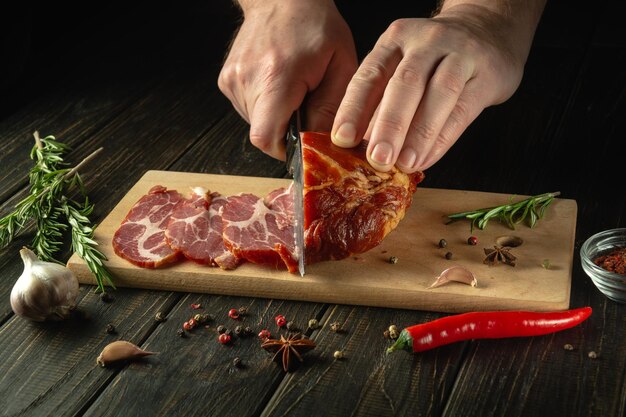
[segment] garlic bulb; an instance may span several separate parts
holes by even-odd
[[[42,261],[28,248],[24,247],[19,251],[24,263],[24,271],[13,287],[10,299],[12,308],[15,314],[37,321],[52,320],[60,320],[68,317],[71,311],[76,305],[76,300],[79,290],[79,284],[73,272],[64,266],[55,263]]]

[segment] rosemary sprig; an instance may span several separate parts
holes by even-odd
[[[67,164],[63,161],[63,155],[70,148],[50,136],[42,139],[35,131],[35,144],[30,155],[35,162],[29,173],[30,194],[16,205],[14,211],[0,219],[0,248],[6,247],[21,230],[33,219],[36,225],[33,247],[40,259],[58,262],[54,257],[62,246],[64,233],[69,227],[72,237],[72,248],[84,260],[96,279],[98,290],[105,292],[104,283],[114,287],[111,274],[102,263],[107,257],[97,249],[97,243],[93,238],[93,228],[88,217],[93,209],[93,204],[89,203],[82,180],[78,171],[98,154],[102,148],[95,151],[73,168],[67,168]],[[71,199],[68,194],[78,188],[85,202],[81,204]]]
[[[447,224],[463,219],[471,220],[471,231],[476,227],[481,230],[485,228],[490,219],[496,218],[505,223],[513,230],[517,224],[527,221],[529,227],[533,228],[536,224],[543,216],[546,210],[560,192],[553,192],[533,196],[521,201],[498,206],[463,212],[451,214],[446,216],[450,219]]]

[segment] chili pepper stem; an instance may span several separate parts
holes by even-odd
[[[410,335],[407,330],[402,330],[395,343],[387,349],[386,353],[388,354],[399,350],[403,350],[412,351],[413,339]]]

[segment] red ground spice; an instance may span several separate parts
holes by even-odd
[[[594,263],[605,270],[619,274],[626,274],[626,248],[616,248],[606,255],[602,255],[594,259]]]

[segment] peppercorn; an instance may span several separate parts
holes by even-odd
[[[341,324],[338,322],[334,322],[330,325],[330,329],[334,332],[339,332],[341,329]]]
[[[107,323],[105,330],[107,334],[114,334],[116,331],[114,325],[109,323],[108,325]]]
[[[228,315],[230,318],[234,319],[238,319],[239,317],[239,310],[233,308],[229,310]]]
[[[399,333],[398,329],[396,325],[390,325],[388,329],[390,338],[395,340],[396,339],[399,337]]]
[[[470,236],[467,241],[468,244],[473,246],[477,244],[478,242],[478,241],[477,237],[473,236]]]
[[[597,357],[597,353],[595,351],[591,351],[588,353],[588,357],[592,359],[596,359]]]
[[[282,327],[286,325],[286,320],[284,316],[280,315],[279,315],[275,317],[275,321],[278,327]]]
[[[264,329],[259,332],[258,337],[261,339],[268,339],[271,337],[271,333],[266,329]]]
[[[317,319],[310,319],[308,323],[308,327],[312,330],[314,330],[318,328],[319,327],[319,323]]]
[[[226,330],[226,327],[222,325],[218,325],[216,329],[219,334],[223,334]]]
[[[209,314],[202,314],[202,323],[206,323],[213,320],[213,316]]]
[[[185,331],[182,329],[178,329],[177,331],[177,335],[182,338],[185,337]]]
[[[335,351],[333,355],[335,359],[341,359],[345,356],[344,355],[343,351],[339,350],[337,351]]]
[[[395,331],[397,332],[398,330],[397,326],[393,324],[391,325],[390,325],[388,329],[390,332]]]
[[[441,239],[438,244],[439,248],[443,248],[447,247],[447,241],[445,239]]]
[[[242,361],[240,357],[235,357],[232,363],[234,367],[238,368],[242,368],[243,366],[243,365]]]
[[[395,256],[391,256],[388,261],[391,264],[397,264],[398,262],[398,258]]]
[[[255,332],[248,326],[247,325],[244,329],[244,335],[249,336],[253,334]]]
[[[218,336],[218,339],[219,343],[224,344],[226,344],[230,342],[231,340],[231,336],[228,334],[223,333]]]
[[[452,259],[453,255],[452,252],[447,252],[445,255],[445,259],[449,260]]]
[[[163,322],[167,320],[167,319],[164,313],[162,312],[157,312],[155,316],[155,321],[159,322]]]
[[[114,298],[108,293],[104,292],[100,294],[100,299],[102,302],[109,303],[114,301]]]
[[[241,306],[238,310],[240,315],[246,315],[247,313],[247,307],[243,306]]]
[[[237,336],[242,336],[244,332],[243,326],[239,325],[237,326],[236,326],[234,330],[234,334]]]
[[[204,323],[203,315],[201,314],[197,314],[192,318],[198,323]]]
[[[293,321],[288,321],[286,324],[286,328],[288,331],[292,331],[297,330],[297,329]]]
[[[569,344],[565,344],[564,347],[565,350],[572,351],[574,350],[574,347],[572,345],[568,343]]]
[[[390,334],[389,330],[385,330],[383,333],[383,335],[386,339],[390,339]]]

